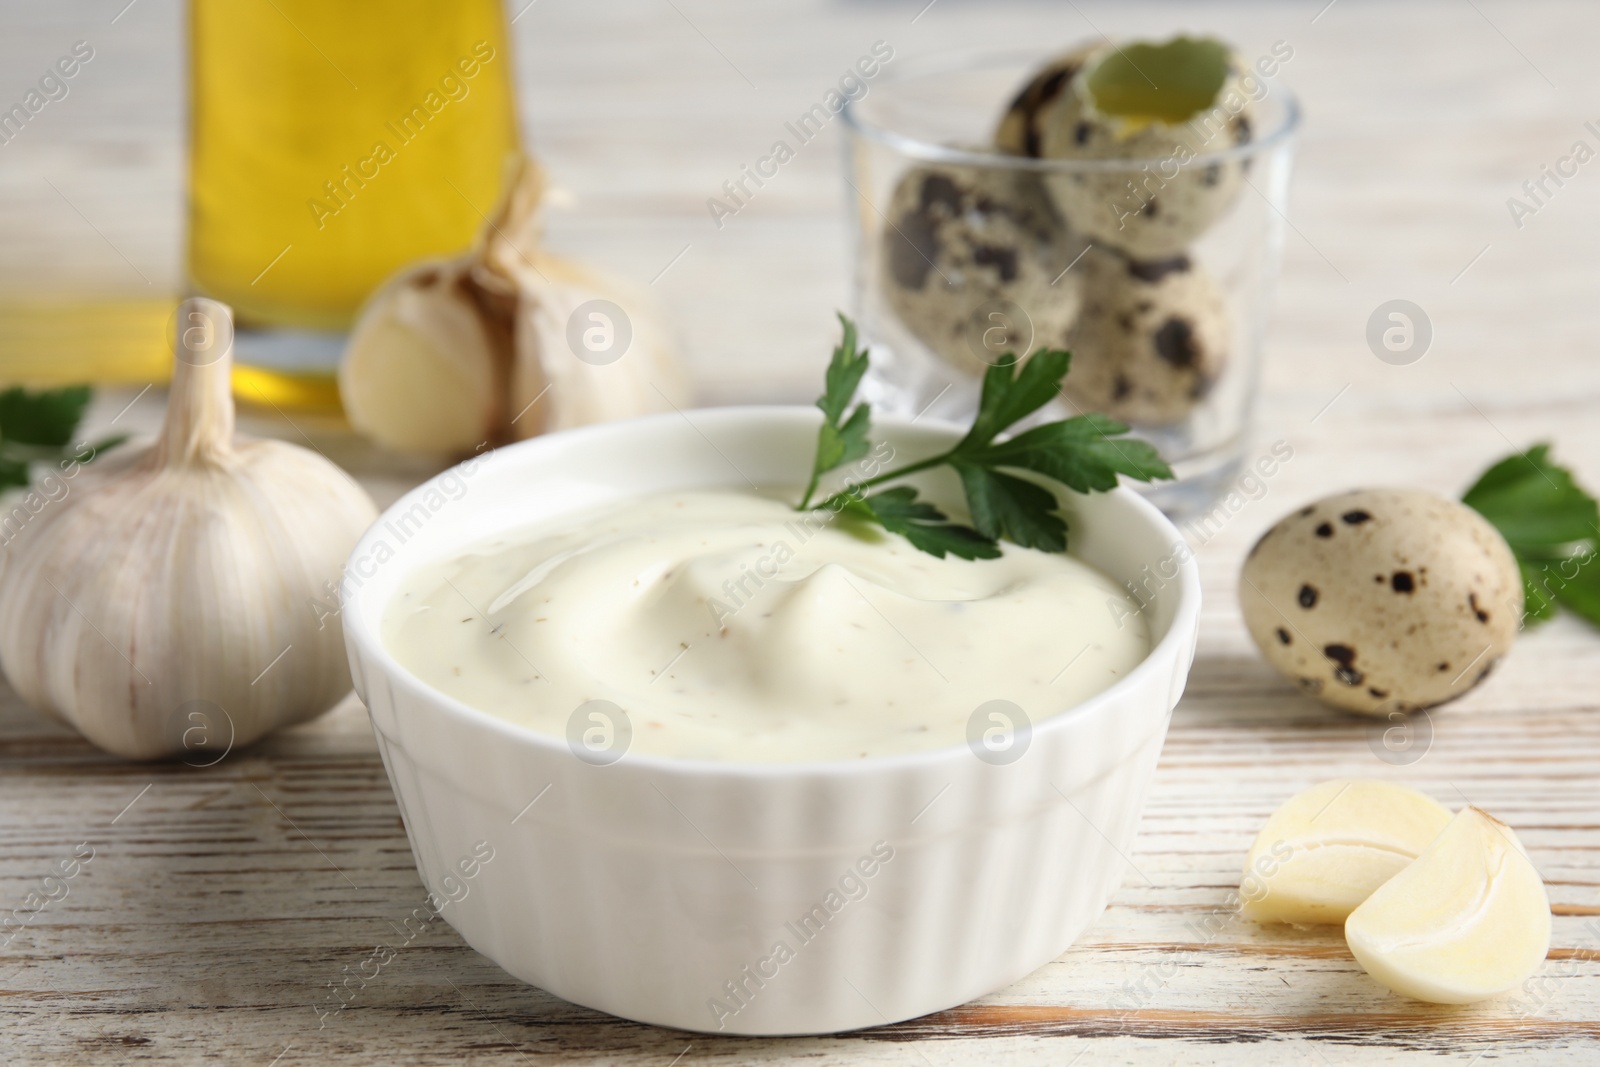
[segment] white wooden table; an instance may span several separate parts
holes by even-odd
[[[217,1062],[290,1065],[336,1063],[973,1063],[1593,1063],[1600,1054],[1600,634],[1566,618],[1526,636],[1489,683],[1431,717],[1432,740],[1410,764],[1380,760],[1367,725],[1302,699],[1254,655],[1232,592],[1239,559],[1257,533],[1291,507],[1337,488],[1389,482],[1459,491],[1489,460],[1543,438],[1591,485],[1600,485],[1600,363],[1592,357],[1600,282],[1600,162],[1587,165],[1518,229],[1505,201],[1580,138],[1600,111],[1599,10],[1574,2],[1148,4],[802,3],[783,5],[681,0],[586,5],[540,0],[515,22],[527,131],[574,204],[551,219],[552,244],[657,287],[677,313],[703,403],[811,398],[847,281],[836,143],[810,145],[738,217],[716,230],[703,203],[879,38],[905,57],[947,48],[1205,28],[1255,51],[1283,39],[1296,50],[1281,76],[1302,95],[1308,115],[1269,355],[1260,442],[1288,441],[1295,457],[1200,550],[1207,599],[1198,662],[1176,715],[1126,882],[1083,942],[1032,976],[977,1003],[893,1027],[827,1039],[759,1040],[696,1037],[606,1018],[514,981],[438,923],[322,1029],[313,1006],[422,896],[394,802],[358,702],[206,768],[118,763],[0,694],[0,910],[15,908],[81,842],[95,853],[69,890],[0,951],[0,1061],[16,1063]],[[1514,824],[1546,878],[1555,912],[1554,945],[1537,994],[1463,1009],[1430,1008],[1389,995],[1360,972],[1336,931],[1254,927],[1227,909],[1245,848],[1270,809],[1296,789],[1337,774],[1387,777],[1418,785],[1453,807],[1472,800]],[[182,155],[178,10],[174,0],[89,0],[0,16],[0,101],[19,94],[74,39],[92,39],[98,54],[68,98],[0,153],[0,284],[6,292],[73,291],[136,295],[178,286]],[[429,470],[380,456],[332,425],[272,417],[251,428],[314,441],[358,473],[384,504]],[[1362,340],[1369,312],[1395,296],[1419,302],[1436,327],[1432,351],[1411,367],[1379,363]],[[103,392],[93,418],[106,423],[138,390]],[[162,398],[152,389],[124,420],[152,425]]]

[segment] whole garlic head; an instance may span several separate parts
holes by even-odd
[[[352,686],[340,627],[315,607],[340,580],[345,559],[376,514],[372,500],[344,472],[317,454],[281,441],[236,438],[230,385],[232,324],[227,306],[195,298],[180,308],[178,354],[164,426],[155,441],[123,449],[76,474],[67,494],[49,503],[9,544],[0,585],[0,667],[23,700],[66,721],[97,746],[124,757],[147,758],[250,743],[277,727],[315,717],[335,704]]]
[[[469,253],[455,260],[422,262],[401,272],[371,296],[353,329],[339,373],[341,398],[352,425],[386,447],[402,452],[460,454],[553,430],[666,410],[686,399],[684,377],[650,300],[627,287],[541,249],[538,210],[544,194],[543,172],[530,158],[515,159],[505,198]]]

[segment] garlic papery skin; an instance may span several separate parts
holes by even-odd
[[[339,374],[341,402],[355,430],[393,451],[460,455],[497,436],[495,427],[504,417],[507,369],[498,365],[501,357],[470,291],[470,265],[459,261],[428,261],[407,269],[385,283],[369,300],[353,331]]]
[[[687,388],[675,355],[664,342],[667,332],[654,317],[648,300],[621,283],[601,277],[579,264],[550,255],[537,255],[528,268],[518,271],[521,289],[537,296],[521,304],[515,323],[515,360],[511,385],[512,431],[517,438],[679,407],[687,402]]]
[[[180,308],[178,353],[164,427],[154,441],[117,450],[75,476],[67,493],[40,511],[8,545],[0,586],[0,667],[23,700],[68,722],[94,744],[121,757],[148,758],[248,744],[277,727],[315,717],[344,697],[351,685],[340,624],[329,616],[346,557],[377,514],[371,499],[343,471],[314,452],[277,440],[235,439],[230,381],[232,325],[227,307],[195,298]]]
[[[341,401],[353,426],[387,448],[402,452],[458,455],[557,429],[669,410],[686,402],[687,392],[676,354],[648,296],[542,250],[538,213],[546,189],[542,170],[530,159],[518,156],[512,163],[505,196],[468,254],[454,260],[425,262],[403,270],[377,290],[364,307],[351,334],[339,372]]]
[[[1452,819],[1450,810],[1414,788],[1379,780],[1335,779],[1314,785],[1284,802],[1266,822],[1247,855],[1240,888],[1242,914],[1255,921],[1300,924],[1339,924],[1377,889],[1417,857]]]
[[[1418,858],[1373,893],[1345,922],[1346,941],[1358,962],[1376,980],[1397,993],[1432,1003],[1469,1004],[1514,990],[1536,971],[1549,952],[1551,933],[1551,909],[1542,879],[1509,826],[1473,806],[1462,810]]]

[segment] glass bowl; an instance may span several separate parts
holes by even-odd
[[[1040,158],[1002,153],[995,145],[1000,116],[1051,57],[1009,50],[901,63],[845,107],[844,177],[852,204],[855,314],[873,355],[864,395],[884,413],[967,421],[975,410],[982,372],[1004,352],[1061,346],[1075,353],[1061,398],[1038,416],[1050,420],[1094,409],[1129,423],[1171,463],[1178,479],[1139,488],[1174,518],[1196,515],[1226,491],[1243,466],[1257,393],[1266,323],[1284,229],[1287,190],[1299,110],[1292,95],[1271,80],[1278,67],[1270,55],[1240,65],[1248,102],[1237,113],[1221,102],[1175,130],[1187,148],[1134,158]],[[1087,125],[1060,135],[1088,139]],[[1030,147],[1038,152],[1037,118]]]

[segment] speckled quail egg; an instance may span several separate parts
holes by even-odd
[[[1184,419],[1213,387],[1226,364],[1230,333],[1224,295],[1209,273],[1184,255],[1157,261],[1136,261],[1113,251],[1096,248],[1087,252],[1069,274],[1082,274],[1083,304],[1075,327],[1065,342],[1075,355],[1063,391],[1077,406],[1131,422],[1152,425],[1170,424]]]
[[[1179,37],[1164,43],[1104,44],[1090,54],[1062,92],[1040,109],[1034,120],[1044,158],[1087,161],[1128,160],[1128,168],[1071,170],[1046,173],[1045,185],[1070,227],[1098,243],[1110,245],[1143,260],[1179,255],[1226,212],[1242,190],[1247,161],[1205,158],[1251,141],[1254,98],[1263,95],[1263,84],[1225,45],[1214,40]]]
[[[1039,158],[1043,153],[1040,117],[1059,99],[1088,58],[1102,47],[1103,42],[1093,41],[1075,47],[1054,57],[1032,75],[1012,99],[998,125],[994,137],[995,147],[1007,154]]]
[[[1077,251],[1040,187],[1021,182],[1005,167],[942,165],[913,168],[900,180],[892,196],[883,237],[880,286],[887,303],[910,332],[947,363],[979,375],[1006,350],[1025,355],[1045,338],[1063,336],[1077,316],[1080,300],[1078,277],[1063,273]]]
[[[1419,710],[1459,697],[1482,681],[1513,644],[1522,617],[1524,589],[1516,561],[1501,535],[1481,515],[1462,504],[1422,490],[1381,489],[1347,492],[1325,498],[1282,519],[1258,540],[1242,568],[1239,596],[1247,629],[1269,663],[1319,700],[1352,711],[1376,715]]]

